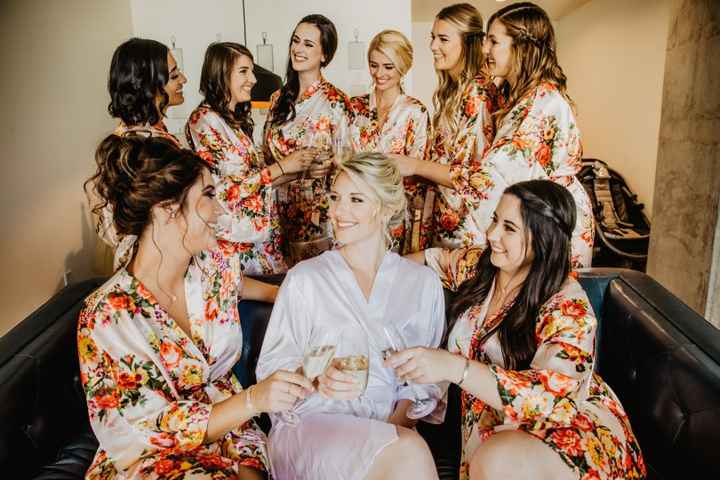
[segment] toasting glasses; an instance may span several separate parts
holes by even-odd
[[[434,411],[437,405],[437,400],[429,396],[423,389],[417,388],[417,385],[407,382],[406,385],[408,385],[413,393],[414,399],[406,414],[409,419],[419,419],[425,417]],[[383,356],[385,360],[393,353],[407,349],[408,345],[401,331],[394,325],[383,325],[383,331],[387,347],[383,349]]]
[[[321,329],[318,325],[311,328],[309,339],[304,351],[303,360],[302,373],[306,378],[312,382],[318,377],[324,373],[332,361],[336,351],[339,340],[338,334],[328,329]],[[296,409],[299,401],[289,410],[281,413],[282,418],[286,424],[293,426],[297,425],[299,418]]]

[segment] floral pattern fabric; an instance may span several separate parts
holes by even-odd
[[[191,264],[185,278],[190,335],[180,328],[145,287],[123,267],[88,298],[79,318],[77,336],[81,378],[85,393],[91,425],[100,445],[86,479],[151,478],[180,478],[191,473],[197,478],[236,478],[239,465],[267,471],[266,438],[252,419],[213,443],[203,443],[213,405],[243,390],[231,369],[241,355],[242,335],[237,307],[241,276],[237,257],[227,258],[217,252],[203,254],[198,260],[204,268]]]
[[[258,154],[251,140],[241,129],[232,127],[218,114],[207,105],[197,107],[190,116],[185,128],[188,143],[209,166],[216,186],[216,197],[223,210],[217,221],[217,235],[221,242],[221,249],[231,255],[239,255],[243,271],[248,274],[265,274],[284,273],[287,269],[281,250],[281,241],[279,219],[274,201],[271,174]]]
[[[301,94],[295,104],[295,118],[279,125],[272,125],[272,114],[268,115],[264,133],[264,153],[267,162],[278,161],[299,149],[314,148],[331,154],[336,146],[350,146],[350,125],[351,115],[349,99],[345,94],[321,77]],[[303,173],[300,178],[279,186],[275,189],[286,258],[291,265],[300,260],[314,256],[331,247],[332,235],[328,220],[327,181],[331,177],[311,179]],[[273,106],[277,100],[279,91],[270,98]]]
[[[125,265],[129,261],[132,254],[137,237],[134,235],[119,235],[116,230],[113,220],[113,214],[112,207],[108,204],[100,213],[96,229],[98,235],[108,246],[114,250],[113,267],[113,271]],[[154,125],[144,125],[129,127],[122,122],[114,129],[113,134],[121,137],[135,135],[145,137],[163,138],[175,144],[178,148],[182,147],[180,141],[168,131],[162,120]]]
[[[594,223],[592,209],[588,195],[575,175],[581,167],[582,149],[579,132],[571,106],[554,84],[547,83],[541,85],[523,97],[499,123],[497,134],[479,169],[471,174],[471,183],[478,186],[480,197],[479,217],[481,221],[483,235],[478,238],[477,245],[484,246],[486,241],[484,233],[489,225],[494,211],[505,188],[515,183],[536,179],[549,179],[566,187],[572,193],[577,209],[577,222],[572,238],[572,263],[575,268],[590,267],[592,258],[593,234]]]
[[[578,282],[570,276],[559,291],[539,309],[535,329],[537,349],[528,369],[519,371],[506,369],[496,328],[503,320],[508,308],[487,317],[487,304],[492,295],[492,290],[483,304],[470,307],[458,320],[449,337],[448,349],[488,365],[497,382],[498,393],[503,405],[503,410],[496,410],[464,390],[461,395],[462,442],[461,479],[468,479],[470,459],[477,448],[495,432],[511,429],[524,431],[538,438],[555,451],[581,480],[618,479],[645,479],[646,470],[640,449],[622,405],[610,387],[593,371],[595,334],[597,322],[586,294]],[[473,275],[480,251],[477,247],[449,252],[438,249],[426,250],[428,265],[439,273],[446,286],[456,287]]]
[[[489,79],[483,76],[478,76],[471,81],[464,91],[460,107],[456,115],[457,131],[452,132],[439,129],[435,132],[430,155],[431,161],[450,166],[452,188],[438,185],[439,195],[435,203],[435,235],[434,246],[452,248],[475,245],[484,235],[481,224],[475,216],[479,204],[477,186],[470,181],[470,173],[478,169],[483,155],[491,143],[495,133],[494,125],[491,114],[495,111],[497,98],[496,89]]]
[[[351,127],[352,145],[355,152],[380,152],[390,154],[397,154],[426,160],[429,151],[430,131],[430,121],[427,109],[419,100],[404,94],[398,96],[392,106],[383,125],[379,124],[375,95],[374,91],[369,94],[351,98],[353,121]],[[436,193],[435,185],[416,176],[404,178],[407,206],[403,222],[391,227],[391,234],[396,244],[395,250],[402,254],[406,254],[423,250],[431,246],[433,232],[433,210]]]

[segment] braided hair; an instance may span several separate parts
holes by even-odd
[[[519,2],[507,6],[494,13],[488,21],[488,29],[496,20],[505,27],[507,35],[512,38],[510,71],[508,76],[513,79],[513,84],[506,83],[501,87],[507,99],[504,108],[499,109],[496,113],[498,119],[502,119],[517,103],[523,97],[543,83],[552,83],[572,106],[573,103],[567,93],[567,78],[559,64],[556,53],[556,44],[554,28],[546,12],[540,7],[530,2]]]
[[[503,194],[514,196],[520,200],[520,209],[525,231],[526,249],[533,252],[529,273],[512,305],[497,330],[506,367],[515,370],[528,368],[537,348],[535,340],[535,328],[537,316],[542,305],[558,292],[570,273],[571,238],[576,222],[576,207],[573,197],[565,187],[549,180],[533,180],[514,184],[507,188]],[[491,248],[486,248],[479,259],[475,276],[462,284],[448,310],[450,322],[447,332],[468,308],[482,303],[487,297],[498,270],[491,262]]]

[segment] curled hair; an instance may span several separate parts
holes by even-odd
[[[433,102],[435,109],[433,117],[433,126],[437,129],[450,132],[456,131],[458,127],[456,114],[460,109],[463,94],[472,80],[481,73],[484,57],[482,50],[482,46],[485,34],[483,27],[483,19],[479,11],[473,6],[467,3],[459,3],[444,8],[436,15],[436,20],[442,20],[451,24],[459,30],[462,40],[462,50],[460,58],[462,65],[461,73],[457,79],[453,79],[449,72],[437,70],[438,86],[433,96]]]
[[[401,32],[393,30],[384,30],[376,35],[371,41],[368,48],[368,61],[370,61],[370,52],[377,51],[391,60],[394,66],[402,76],[406,75],[412,66],[413,62],[413,48],[410,42]]]
[[[251,115],[251,101],[237,103],[232,112],[229,107],[232,99],[231,88],[231,75],[236,63],[241,56],[249,57],[251,64],[254,60],[252,54],[245,46],[232,42],[211,43],[206,51],[200,79],[200,91],[204,97],[204,101],[210,108],[216,112],[232,127],[241,129],[248,137],[252,138],[254,125]]]
[[[396,163],[383,153],[377,152],[366,152],[350,156],[342,161],[333,182],[334,183],[340,173],[346,173],[354,183],[366,185],[374,195],[380,206],[381,211],[385,209],[390,215],[388,221],[383,226],[383,233],[387,248],[392,244],[392,238],[389,231],[389,226],[400,221],[404,218],[406,203],[406,197],[402,177]]]
[[[497,330],[506,367],[515,370],[528,368],[537,348],[535,337],[535,327],[538,313],[543,304],[559,291],[570,272],[571,239],[576,220],[576,207],[573,197],[565,187],[548,180],[533,180],[514,184],[505,190],[505,195],[512,195],[520,200],[520,210],[525,232],[526,250],[532,250],[533,257],[528,275],[509,310]],[[449,309],[450,329],[454,323],[468,308],[484,302],[499,269],[491,263],[491,248],[486,248],[479,259],[475,276],[461,285]],[[492,333],[488,331],[486,338]]]
[[[285,85],[281,88],[279,96],[272,108],[271,113],[271,125],[280,125],[295,118],[295,102],[300,92],[299,76],[293,67],[290,51],[292,47],[292,35],[288,49],[288,58],[286,72]],[[335,26],[327,17],[319,14],[311,14],[302,18],[298,24],[298,26],[303,23],[312,25],[318,28],[320,32],[320,41],[321,49],[325,59],[321,64],[321,68],[327,66],[332,60],[337,49],[338,36]]]
[[[530,2],[521,2],[506,6],[493,14],[488,21],[488,27],[496,20],[505,27],[506,33],[512,40],[510,52],[511,59],[508,77],[513,79],[512,86],[508,82],[502,87],[507,98],[506,107],[497,111],[496,115],[501,118],[510,111],[521,98],[543,83],[553,83],[572,106],[573,103],[567,93],[567,78],[559,64],[556,53],[556,44],[554,28],[546,12],[540,7]]]
[[[156,137],[125,136],[121,137],[113,134],[105,138],[97,148],[95,156],[97,167],[96,173],[85,182],[84,187],[88,194],[91,187],[99,200],[91,210],[98,216],[109,206],[112,210],[114,224],[118,234],[140,236],[151,221],[151,211],[154,206],[169,203],[178,203],[182,211],[188,191],[206,167],[203,161],[190,150],[180,149],[168,140]]]
[[[147,124],[156,125],[162,118],[162,113],[170,100],[164,88],[169,81],[168,56],[168,48],[163,44],[154,40],[137,38],[132,38],[119,46],[115,51],[112,58],[108,80],[108,89],[111,99],[108,110],[112,117],[119,118],[128,126]],[[157,101],[160,97],[159,106]]]

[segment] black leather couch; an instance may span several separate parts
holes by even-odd
[[[582,273],[580,278],[601,321],[598,338],[597,368],[625,405],[644,453],[650,479],[701,478],[720,478],[720,462],[717,458],[720,446],[720,333],[646,274],[626,270],[594,269]],[[11,479],[80,479],[97,449],[97,443],[89,428],[83,395],[79,385],[75,337],[76,319],[83,299],[102,282],[98,278],[67,287],[0,339],[0,477]],[[442,480],[456,478],[460,439],[457,390],[452,389],[447,421],[441,426],[421,425],[421,431],[433,450]],[[243,383],[253,382],[253,369],[239,366],[255,364],[271,305],[241,301],[240,307],[245,340],[242,359],[236,370]]]

